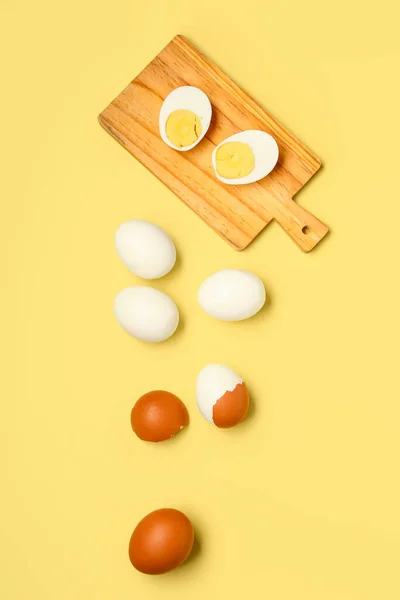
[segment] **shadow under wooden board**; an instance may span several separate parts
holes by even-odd
[[[237,251],[247,247],[267,224],[274,218],[303,251],[310,251],[328,232],[327,226],[293,201],[293,197],[318,170],[322,163],[304,145],[220,70],[215,64],[203,55],[183,36],[177,35],[152,61],[114,100],[99,116],[100,124],[121,144],[168,187]],[[227,137],[247,129],[259,129],[271,134],[277,141],[280,154],[277,166],[267,177],[256,183],[239,186],[224,185],[216,179],[211,162],[212,150]],[[189,152],[179,152],[167,146],[160,137],[158,119],[161,106],[166,96],[175,88],[184,85],[197,86],[209,96],[213,110],[212,122],[205,138]]]

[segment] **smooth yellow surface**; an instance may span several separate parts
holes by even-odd
[[[192,112],[188,110],[175,110],[168,118],[166,124],[166,135],[170,142],[175,146],[179,148],[192,145],[198,138],[201,134],[201,123],[199,118]]]
[[[1,91],[1,324],[1,496],[0,597],[5,600],[226,600],[398,600],[400,552],[399,225],[399,7],[391,0],[372,5],[360,0],[328,4],[313,0],[281,2],[247,1],[245,12],[226,9],[224,2],[183,0],[136,2],[2,0],[0,9]],[[331,234],[307,256],[274,223],[243,253],[236,253],[98,126],[96,116],[177,32],[185,34],[323,158],[323,169],[299,195],[298,200],[331,226]],[[161,345],[140,344],[124,333],[113,318],[113,298],[121,288],[139,282],[119,261],[112,240],[118,224],[137,217],[159,223],[174,238],[180,258],[175,270],[154,285],[177,300],[183,323],[175,337]],[[201,549],[186,566],[167,576],[151,578],[135,573],[126,552],[132,528],[146,512],[161,506],[176,506],[193,518]],[[197,287],[208,274],[225,267],[249,268],[263,278],[271,301],[261,315],[240,324],[217,322],[202,312],[196,302]],[[197,372],[208,362],[223,362],[238,371],[249,385],[254,404],[249,419],[232,431],[217,431],[201,417],[195,405],[194,385]],[[156,387],[177,393],[190,409],[191,425],[170,442],[152,446],[138,441],[130,429],[129,414],[136,397]]]
[[[247,176],[253,170],[255,163],[255,157],[249,145],[241,142],[229,142],[223,145],[216,151],[216,161],[217,171],[220,176],[224,178],[238,178]]]

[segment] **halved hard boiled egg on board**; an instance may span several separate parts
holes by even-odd
[[[239,375],[227,366],[219,364],[209,364],[201,370],[197,378],[196,387],[196,398],[199,410],[205,419],[220,428],[230,428],[240,423],[246,417],[249,407],[249,393],[246,385]]]
[[[222,142],[214,149],[212,156],[212,163],[216,177],[220,181],[226,184],[232,185],[249,184],[258,181],[266,176],[273,170],[277,163],[279,155],[279,149],[276,140],[269,134],[260,130],[247,130],[233,135]]]
[[[210,101],[208,97],[203,91],[196,87],[192,86],[184,86],[174,89],[165,99],[160,110],[159,121],[159,128],[161,137],[166,144],[172,148],[179,151],[188,151],[197,145],[204,137],[210,125],[212,113],[212,109]]]

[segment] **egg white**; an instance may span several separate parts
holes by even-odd
[[[205,419],[211,423],[214,423],[213,418],[213,407],[222,396],[228,391],[233,391],[237,385],[243,383],[243,381],[238,374],[228,367],[220,364],[209,364],[201,370],[197,378],[196,385],[196,399],[199,410]]]
[[[192,86],[183,86],[173,90],[165,99],[160,110],[159,121],[159,129],[162,140],[170,147],[179,151],[188,151],[197,145],[205,136],[210,125],[212,114],[212,109],[210,101],[208,97],[203,91],[196,87]],[[166,125],[169,115],[177,110],[188,110],[194,113],[200,120],[202,129],[201,134],[193,144],[185,147],[178,147],[171,143],[166,134]]]
[[[273,170],[277,163],[279,155],[279,149],[276,140],[269,134],[260,130],[247,130],[233,135],[221,142],[214,150],[212,156],[212,163],[216,177],[220,181],[229,185],[242,185],[256,182],[268,175]],[[252,171],[246,177],[228,179],[220,176],[217,171],[216,156],[218,149],[223,145],[230,142],[241,142],[249,145],[253,153],[255,160],[255,165]]]
[[[149,342],[161,342],[171,337],[177,328],[179,323],[179,311],[174,301],[166,294],[154,288],[147,286],[132,286],[122,290],[116,297],[114,303],[114,312],[117,320],[123,329],[138,340]]]
[[[245,270],[229,269],[224,269],[209,276],[201,285],[198,292],[198,300],[200,305],[205,312],[211,316],[223,321],[240,321],[251,317],[257,313],[264,305],[266,298],[266,293],[264,285],[260,278],[255,274]]]
[[[133,220],[123,223],[117,230],[115,236],[115,245],[119,256],[127,268],[136,275],[144,279],[157,279],[167,274],[174,267],[176,260],[176,251],[174,243],[167,233],[155,224],[146,221],[138,220]]]

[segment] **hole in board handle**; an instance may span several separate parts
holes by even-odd
[[[307,225],[303,227],[302,230],[301,230],[304,235],[307,235],[311,233],[311,230],[310,229]]]

